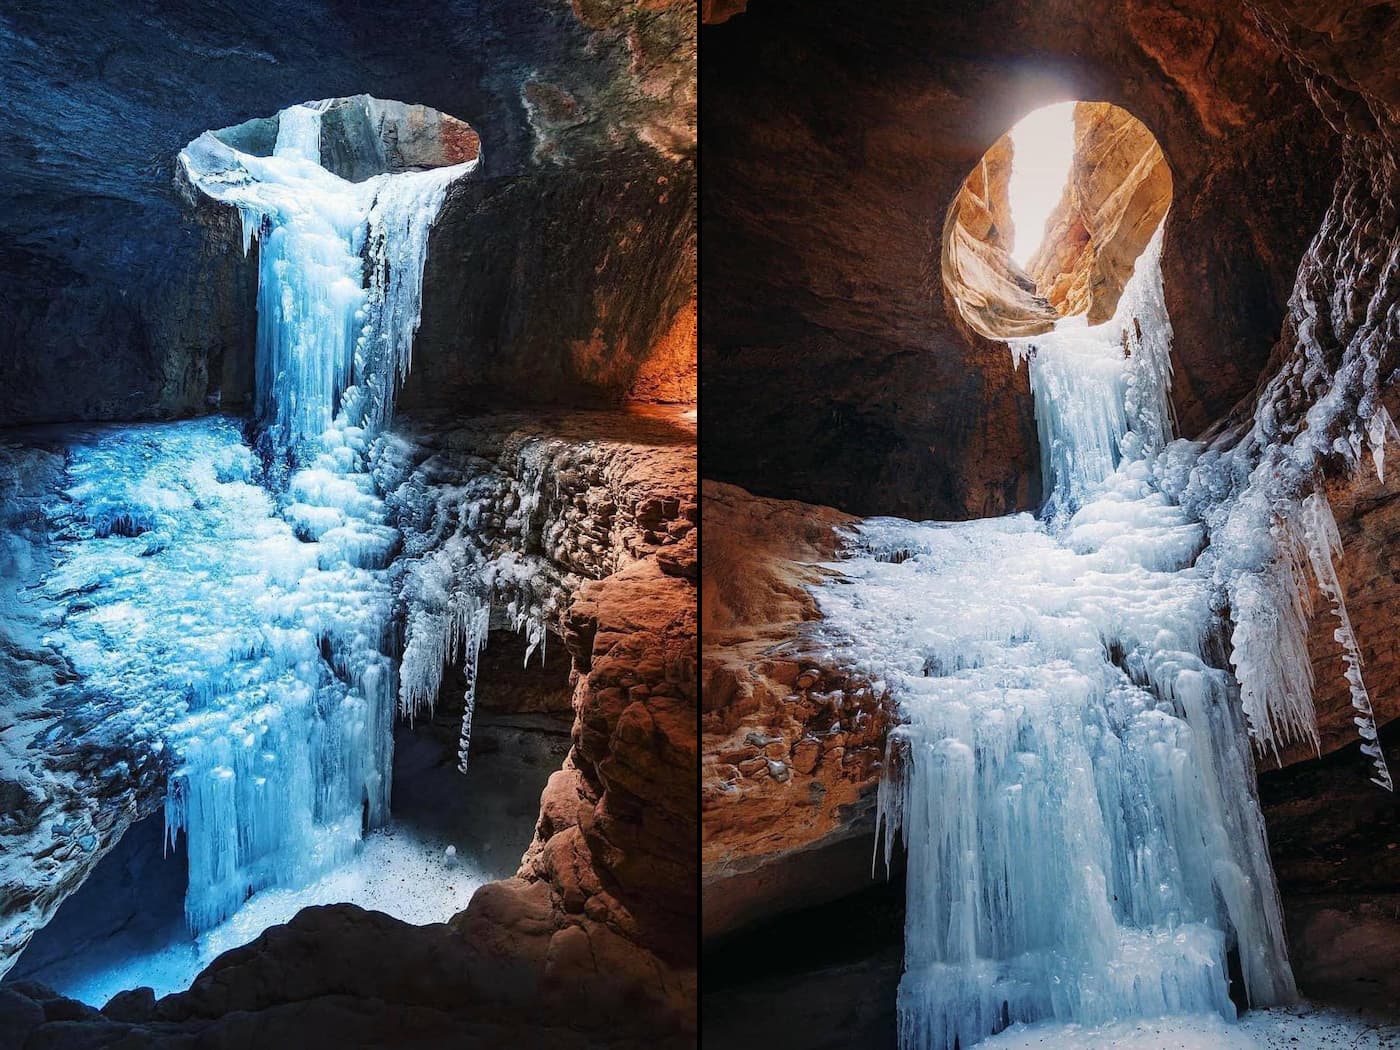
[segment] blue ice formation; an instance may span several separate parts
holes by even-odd
[[[1171,328],[1161,294],[1160,229],[1136,269],[1113,319],[1095,328],[1067,318],[1052,333],[1011,343],[1016,359],[1029,362],[1049,498],[1040,519],[1025,514],[953,525],[872,518],[854,529],[839,583],[816,590],[831,646],[894,695],[904,723],[891,732],[879,804],[887,863],[900,837],[907,851],[905,970],[898,992],[899,1040],[906,1050],[965,1048],[1013,1023],[1049,1020],[1086,1024],[1181,1013],[1234,1017],[1227,955],[1237,950],[1247,998],[1256,1006],[1286,1001],[1296,995],[1284,944],[1282,918],[1256,794],[1248,722],[1232,677],[1215,656],[1223,629],[1214,576],[1200,560],[1206,529],[1164,492],[1161,475],[1175,464],[1169,401]]]

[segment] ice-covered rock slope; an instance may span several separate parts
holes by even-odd
[[[1171,329],[1161,295],[1160,229],[1135,271],[1114,318],[1097,328],[1066,318],[1052,333],[1010,344],[1030,370],[1049,496],[1043,513],[954,524],[869,519],[853,529],[837,577],[815,591],[832,655],[889,688],[904,724],[890,733],[879,804],[886,860],[902,838],[908,857],[905,971],[897,997],[901,1046],[929,1050],[967,1046],[1013,1023],[1050,1019],[1089,1024],[1178,1013],[1234,1015],[1230,958],[1237,952],[1244,994],[1254,1006],[1288,1001],[1296,995],[1286,955],[1280,910],[1256,795],[1251,749],[1313,725],[1305,634],[1310,568],[1348,635],[1344,600],[1331,569],[1336,534],[1321,492],[1301,493],[1235,530],[1217,523],[1249,501],[1214,479],[1198,445],[1172,441],[1169,391]],[[1181,492],[1213,483],[1229,503],[1223,512],[1198,499],[1184,507]],[[1371,743],[1360,668],[1351,664],[1360,733]],[[1390,785],[1378,748],[1377,783]]]

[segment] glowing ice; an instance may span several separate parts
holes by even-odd
[[[321,119],[326,103],[312,103],[282,110],[272,157],[258,157],[229,146],[213,133],[205,133],[181,152],[180,159],[189,181],[206,195],[239,209],[246,250],[259,241],[258,346],[257,387],[261,417],[277,446],[301,454],[337,421],[354,426],[380,427],[390,418],[395,391],[409,371],[413,338],[419,324],[423,273],[429,232],[452,181],[471,170],[475,162],[424,171],[381,175],[352,184],[320,166]]]
[[[1245,731],[1230,675],[1211,659],[1220,630],[1212,577],[1196,568],[1206,530],[1162,491],[1156,474],[1170,464],[1170,329],[1162,299],[1159,231],[1139,263],[1112,321],[1092,329],[1068,320],[1050,334],[1011,344],[1018,359],[1029,359],[1049,491],[1044,522],[1027,515],[950,525],[875,519],[854,530],[841,582],[817,591],[832,643],[893,689],[906,723],[891,733],[879,804],[886,860],[902,836],[908,855],[905,966],[898,999],[901,1046],[929,1050],[967,1046],[1012,1023],[1052,1019],[1088,1023],[1183,1012],[1233,1016],[1226,955],[1238,950],[1247,996],[1257,1005],[1289,1000],[1294,992]]]

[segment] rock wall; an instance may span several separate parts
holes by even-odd
[[[1038,289],[1062,316],[1085,315],[1092,326],[1110,320],[1135,264],[1172,203],[1172,178],[1159,144],[1143,124],[1124,110],[1104,103],[1080,103],[1074,109],[1074,158],[1064,195],[1048,222],[1044,243],[1027,265]]]
[[[544,980],[566,995],[576,968],[596,965],[587,945],[596,941],[636,944],[682,974],[695,968],[695,713],[698,705],[696,588],[697,504],[693,430],[672,409],[647,416],[567,415],[544,420],[516,415],[417,428],[385,441],[375,470],[413,550],[423,555],[453,542],[480,548],[481,559],[463,562],[487,580],[494,604],[557,628],[574,661],[572,750],[544,792],[536,833],[516,878],[484,887],[454,923],[469,936],[516,945],[506,950],[548,965]]]
[[[1041,334],[1051,328],[1059,315],[1053,304],[1037,293],[1036,281],[1009,256],[1014,240],[1014,224],[1010,209],[1009,190],[1013,151],[1009,133],[998,140],[970,173],[957,194],[943,228],[941,262],[944,289],[959,316],[978,334],[992,340]]]
[[[820,565],[835,558],[841,527],[855,520],[828,508],[757,498],[736,487],[706,481],[703,490],[705,510],[703,606],[701,811],[703,930],[706,938],[722,935],[768,914],[831,900],[866,885],[870,878],[875,796],[884,756],[884,738],[894,716],[888,697],[838,661],[804,628],[820,617],[808,587],[833,574]]]
[[[433,934],[355,909],[314,909],[294,924],[216,962],[194,991],[153,1004],[136,997],[102,1019],[76,1004],[33,1008],[35,1000],[59,1002],[38,988],[1,993],[21,1024],[61,1019],[138,1025],[132,1045],[158,1044],[161,1035],[138,1026],[156,1018],[184,1025],[184,1034],[212,1027],[236,1045],[260,1027],[223,1015],[260,1010],[287,1040],[302,1031],[283,1009],[294,1003],[339,1029],[347,987],[377,1001],[355,1008],[372,1028],[406,1004],[425,1008],[427,1031],[518,1033],[524,1045],[567,1045],[578,1030],[619,1046],[641,1038],[684,1041],[695,1025],[695,927],[696,499],[694,427],[674,409],[645,415],[609,413],[478,416],[464,422],[409,420],[377,442],[372,467],[404,540],[393,574],[401,580],[421,556],[448,544],[471,545],[504,626],[547,621],[565,640],[572,662],[572,747],[544,794],[534,838],[516,877],[485,886],[453,924],[462,936]],[[4,833],[7,949],[15,953],[135,817],[154,812],[162,796],[163,766],[154,755],[103,732],[102,709],[75,703],[72,718],[40,706],[83,686],[37,643],[36,617],[63,615],[47,606],[8,622],[0,669],[33,703],[23,736],[6,736],[15,763],[36,775],[3,781],[14,802]],[[5,482],[15,516],[4,534],[17,588],[49,572],[40,524],[62,478],[62,434],[51,431],[47,443],[6,445]],[[417,961],[439,954],[442,968],[395,982],[390,972]],[[111,783],[73,772],[112,769]],[[59,850],[51,830],[64,824]]]

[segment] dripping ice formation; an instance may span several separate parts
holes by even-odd
[[[1229,958],[1237,952],[1245,994],[1253,1006],[1288,1001],[1296,994],[1284,946],[1282,918],[1257,801],[1249,731],[1225,659],[1217,580],[1199,561],[1208,530],[1164,490],[1161,472],[1180,468],[1190,449],[1170,441],[1170,326],[1161,294],[1159,229],[1125,290],[1113,320],[1092,329],[1070,318],[1050,334],[1010,344],[1018,360],[1028,360],[1050,494],[1041,521],[1026,514],[954,525],[871,519],[854,528],[839,580],[816,591],[831,646],[889,688],[905,721],[890,736],[878,807],[887,864],[900,837],[908,854],[905,968],[898,995],[900,1045],[925,1050],[964,1048],[1013,1023],[1052,1019],[1085,1024],[1181,1012],[1233,1018]]]
[[[302,885],[350,858],[365,831],[387,820],[396,675],[393,657],[391,581],[386,570],[399,540],[366,466],[369,441],[390,416],[418,325],[427,236],[451,182],[472,165],[346,181],[320,166],[322,102],[282,110],[272,156],[245,154],[206,132],[179,155],[191,184],[240,212],[245,252],[259,245],[257,386],[258,420],[273,448],[295,468],[289,477],[266,471],[229,422],[191,423],[173,437],[151,442],[136,430],[78,450],[70,468],[77,484],[67,493],[79,518],[152,533],[150,557],[130,567],[118,563],[134,553],[102,544],[75,544],[66,571],[99,579],[121,578],[127,601],[95,618],[70,623],[69,650],[89,658],[86,673],[117,691],[141,687],[126,705],[175,757],[165,802],[168,835],[186,835],[190,869],[185,915],[196,933],[223,921],[259,888]]]
[[[302,453],[335,423],[375,430],[389,421],[397,388],[410,370],[412,342],[420,321],[422,282],[429,230],[452,182],[474,168],[476,161],[424,171],[378,175],[359,183],[349,182],[321,166],[321,121],[327,102],[294,105],[280,112],[272,156],[258,157],[230,146],[208,131],[185,148],[179,157],[189,181],[209,197],[239,209],[245,254],[255,239],[259,245],[257,393],[260,417],[279,447]]]
[[[489,632],[493,604],[501,604],[510,629],[526,635],[526,665],[537,650],[543,660],[547,623],[559,612],[554,597],[537,594],[538,567],[510,552],[492,551],[475,538],[481,525],[484,492],[469,484],[432,492],[411,486],[395,491],[395,501],[407,521],[433,521],[431,547],[424,546],[422,536],[405,535],[405,553],[411,560],[401,588],[405,613],[405,636],[398,711],[410,720],[431,709],[438,696],[446,663],[459,662],[464,676],[464,711],[459,742],[458,769],[466,773],[477,687],[479,655]],[[504,526],[511,532],[538,544],[539,514],[549,457],[542,448],[519,449],[516,460],[523,490]],[[386,448],[383,458],[388,464],[402,448]]]
[[[110,429],[70,446],[65,501],[49,514],[58,543],[57,569],[43,583],[54,598],[81,592],[88,600],[72,605],[51,637],[94,696],[103,697],[102,732],[129,752],[168,755],[167,834],[185,833],[189,861],[186,918],[197,933],[230,916],[256,889],[303,884],[351,857],[363,830],[388,818],[393,672],[390,656],[390,583],[385,574],[348,558],[332,544],[304,542],[277,508],[261,466],[233,420],[216,419]],[[380,505],[361,492],[367,518]]]

